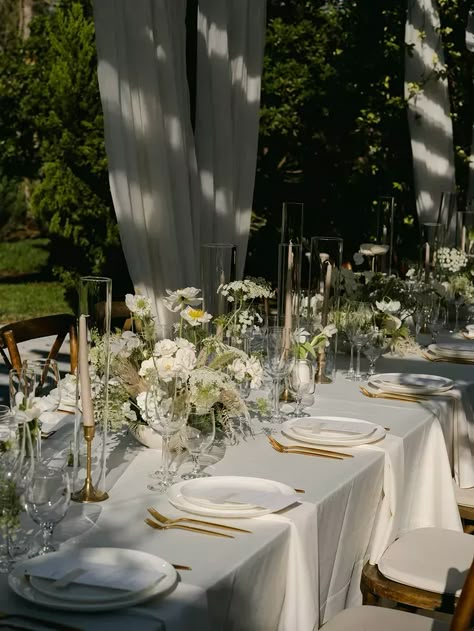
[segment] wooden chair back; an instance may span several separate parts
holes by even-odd
[[[132,315],[124,301],[113,301],[111,305],[111,329],[112,333],[116,328],[126,331],[132,329]],[[95,324],[100,332],[103,332],[105,328],[106,313],[105,312],[105,302],[100,302],[96,304],[94,318],[95,316]]]
[[[54,315],[35,318],[8,324],[0,328],[0,353],[9,369],[21,370],[22,362],[18,346],[19,343],[48,336],[56,336],[47,358],[55,360],[68,332],[70,336],[70,360],[71,372],[75,373],[77,366],[77,358],[78,352],[76,318],[69,314]]]
[[[472,624],[474,616],[474,559],[473,561],[463,586],[453,617],[450,627],[450,631],[467,631],[472,628]]]

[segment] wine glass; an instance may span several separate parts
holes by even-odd
[[[41,527],[42,545],[32,556],[43,555],[58,549],[51,541],[54,528],[65,516],[71,500],[71,488],[69,474],[62,469],[52,468],[50,464],[43,462],[37,467],[33,476],[26,487],[24,493],[26,510],[31,519]]]
[[[192,479],[202,477],[208,477],[208,474],[199,471],[199,461],[200,455],[206,451],[214,441],[215,435],[215,420],[214,409],[205,411],[194,410],[190,412],[186,425],[184,429],[185,442],[187,449],[191,456],[193,463],[193,467],[190,472],[182,476],[183,479]]]
[[[315,371],[313,362],[306,359],[296,359],[292,362],[287,379],[287,385],[291,394],[295,397],[297,404],[295,410],[287,416],[301,417],[309,415],[303,411],[302,401],[305,396],[314,392],[315,388]]]
[[[289,370],[293,353],[291,330],[281,327],[269,327],[266,332],[264,344],[264,354],[263,365],[264,371],[272,378],[272,420],[275,422],[281,422],[284,417],[281,413],[280,408],[280,388],[282,380],[285,378]]]
[[[38,405],[42,410],[54,412],[59,408],[60,402],[60,376],[56,359],[44,359],[24,360],[23,365],[23,370],[31,370],[35,375],[34,403]],[[48,402],[43,401],[48,396]]]
[[[38,419],[40,414],[40,410],[35,404],[36,375],[34,370],[23,368],[19,371],[13,369],[9,371],[9,385],[10,407],[19,426],[21,432],[22,428],[28,429],[33,445],[39,456],[41,449],[41,439]]]
[[[390,340],[384,332],[377,329],[372,329],[368,334],[368,338],[362,350],[369,362],[369,369],[367,375],[368,379],[375,374],[375,365],[377,360],[388,348]]]
[[[165,380],[156,375],[151,380],[148,391],[146,392],[145,409],[147,423],[162,437],[162,465],[161,476],[157,477],[156,482],[152,483],[146,487],[150,490],[162,492],[172,483],[169,466],[169,443],[172,436],[179,432],[186,422],[188,415],[188,393],[180,378],[176,376],[169,377]]]

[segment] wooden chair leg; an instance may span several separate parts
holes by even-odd
[[[374,594],[368,590],[364,589],[362,592],[363,601],[363,605],[370,605],[375,606],[378,604],[379,598]]]

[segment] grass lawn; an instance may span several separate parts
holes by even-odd
[[[26,239],[21,241],[0,243],[0,276],[30,274],[42,271],[48,264],[49,253],[48,249],[49,243],[49,239]]]
[[[39,282],[37,283],[17,283],[13,284],[5,283],[0,283],[0,323],[4,324],[10,322],[51,314],[68,312],[72,312],[64,297],[63,287],[60,283],[50,282]]]
[[[48,266],[49,253],[48,249],[49,239],[25,239],[20,241],[0,243],[0,324],[56,313],[72,312],[64,298],[64,290],[60,282],[49,281]],[[41,274],[42,281],[32,282],[36,274]],[[23,275],[32,275],[24,282],[18,282]],[[42,282],[46,275],[47,282]],[[15,278],[16,282],[11,282]]]

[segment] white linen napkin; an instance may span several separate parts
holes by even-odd
[[[291,425],[291,429],[297,434],[304,436],[317,438],[318,436],[326,438],[331,437],[352,438],[362,439],[370,436],[377,430],[377,425],[362,423],[325,420],[313,420],[309,419],[296,422]]]
[[[76,559],[70,556],[59,556],[51,558],[46,558],[42,563],[33,565],[26,572],[31,576],[48,579],[55,581],[60,579],[73,570],[82,568],[83,572],[74,578],[73,582],[81,584],[127,591],[140,591],[163,579],[165,574],[157,570],[153,571],[145,568],[127,566],[125,571],[119,565],[113,564],[94,563],[80,558]]]
[[[283,495],[279,492],[265,491],[261,491],[249,489],[226,491],[225,490],[215,491],[209,490],[199,495],[199,499],[205,499],[217,504],[231,503],[242,504],[248,504],[276,511],[281,510],[300,500],[297,495]],[[189,496],[188,501],[193,500]]]

